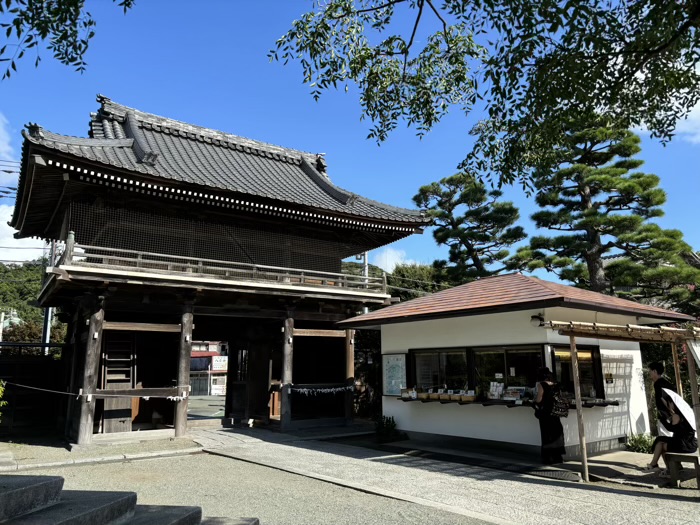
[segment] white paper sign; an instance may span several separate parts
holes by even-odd
[[[228,356],[212,356],[212,370],[217,371],[226,371],[228,368]]]

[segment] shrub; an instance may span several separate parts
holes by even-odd
[[[0,407],[7,405],[7,402],[2,400],[2,398],[4,394],[5,386],[5,382],[1,380],[0,381]],[[0,411],[0,422],[2,413]]]
[[[645,453],[650,454],[654,451],[652,449],[654,438],[650,434],[633,434],[630,436],[628,436],[627,441],[625,445],[627,450],[632,452]]]

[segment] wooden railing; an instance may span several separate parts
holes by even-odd
[[[193,277],[266,282],[272,282],[284,285],[350,289],[372,293],[386,293],[386,278],[382,278],[290,268],[162,254],[75,244],[72,232],[68,236],[64,251],[57,265],[92,267],[102,267],[134,272],[163,273]]]

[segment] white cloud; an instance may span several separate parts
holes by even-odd
[[[13,236],[16,231],[7,224],[13,214],[14,205],[0,205],[0,262],[32,260],[42,256],[44,254],[43,245],[43,241],[36,239],[15,239]]]
[[[375,252],[370,252],[370,263],[382,268],[385,272],[392,273],[397,264],[411,264],[416,261],[406,259],[406,252],[403,250],[398,250],[390,247],[386,247]]]
[[[676,130],[678,137],[691,143],[696,144],[700,144],[700,105],[696,105],[691,111],[687,118],[678,122]]]
[[[12,148],[10,139],[11,135],[9,123],[5,116],[0,112],[0,160],[9,161],[17,161],[14,149]],[[9,174],[2,171],[2,169],[12,169],[3,162],[3,168],[0,168],[0,186],[16,186],[17,179],[17,175],[12,173]]]

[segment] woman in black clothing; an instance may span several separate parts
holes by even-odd
[[[668,418],[665,422],[666,428],[672,432],[672,436],[660,436],[655,439],[653,446],[653,457],[651,463],[642,470],[647,471],[652,471],[660,469],[658,462],[661,456],[668,467],[665,456],[666,452],[685,453],[693,453],[697,450],[698,446],[695,430],[683,415],[682,411],[678,409],[669,395],[664,392],[662,394],[662,404],[668,414]],[[668,476],[668,472],[665,471],[661,474]]]
[[[541,457],[544,464],[562,463],[563,459],[562,457],[565,453],[563,427],[559,417],[551,415],[554,402],[554,393],[560,389],[559,385],[554,382],[551,371],[547,367],[538,369],[537,381],[537,395],[535,399],[535,415],[539,421],[541,436]]]

